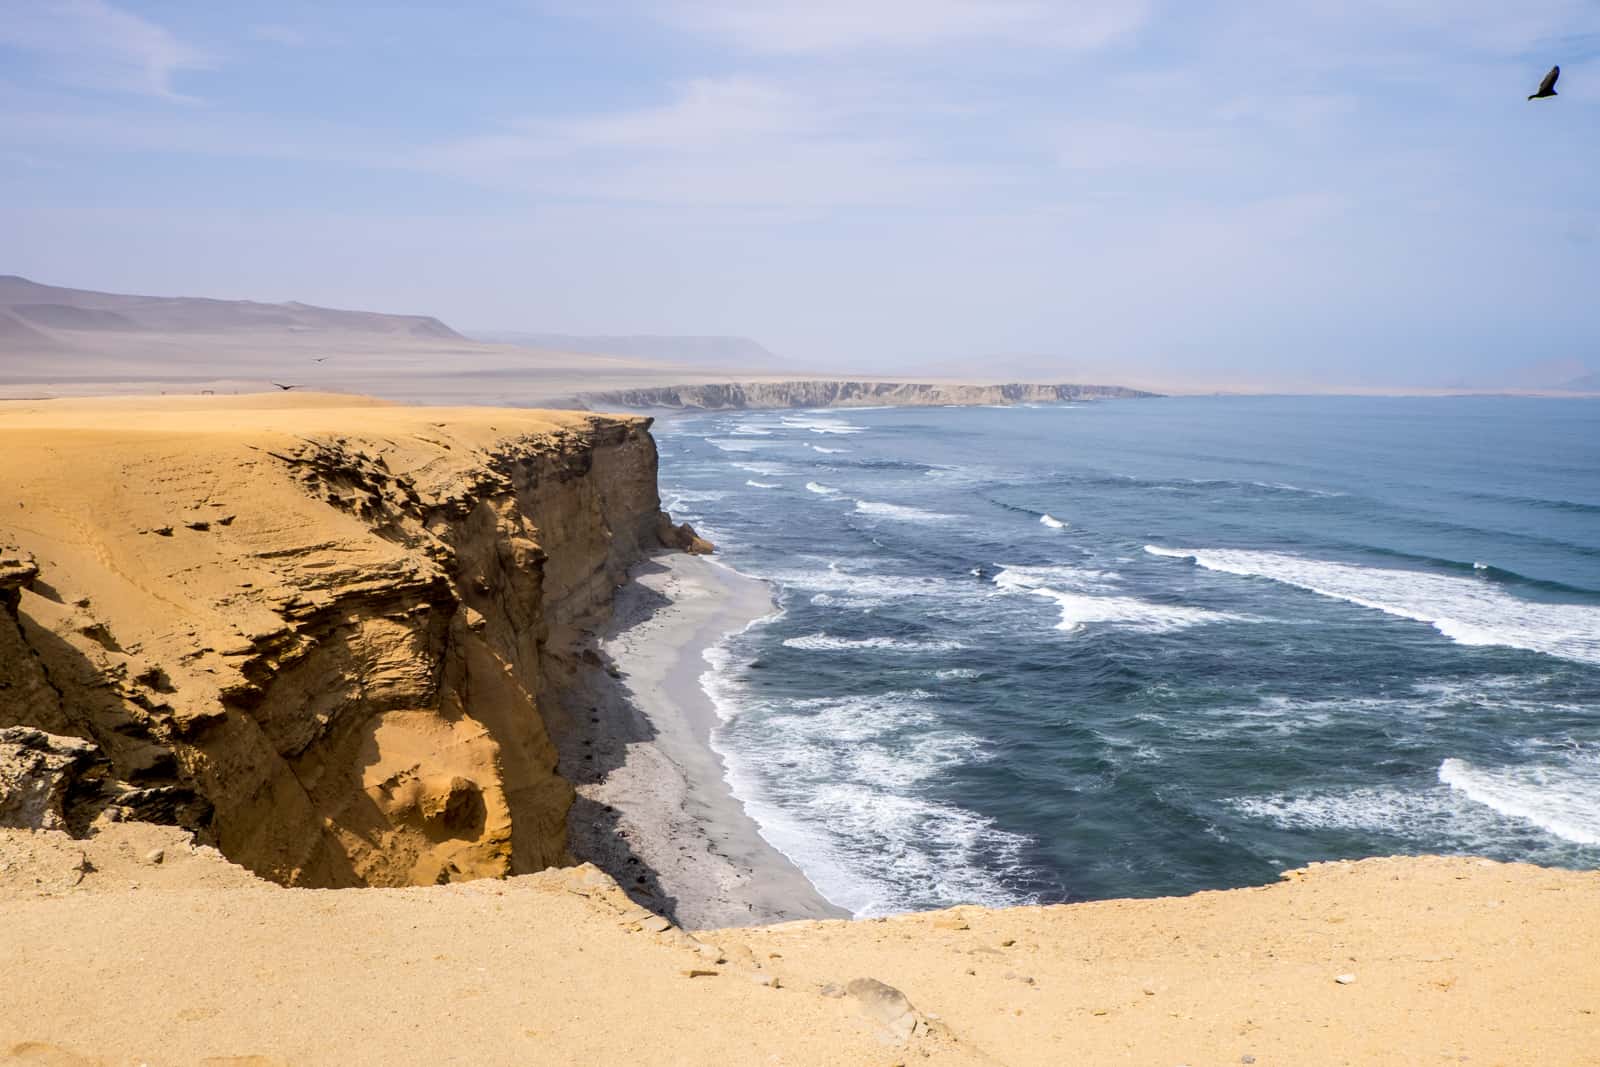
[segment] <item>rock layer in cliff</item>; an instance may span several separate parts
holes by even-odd
[[[108,817],[154,817],[186,826],[248,868],[285,884],[328,886],[419,884],[525,872],[563,861],[571,788],[558,774],[545,719],[573,668],[571,649],[580,631],[603,618],[629,564],[658,543],[663,529],[648,420],[496,409],[421,409],[318,396],[48,402],[0,407],[0,483],[16,488],[0,514],[0,727],[34,728],[14,739],[15,760],[65,762],[34,807],[56,825]],[[75,807],[67,795],[92,797],[99,807]]]

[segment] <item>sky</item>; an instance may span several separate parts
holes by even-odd
[[[1429,386],[1547,383],[1600,364],[1600,0],[1233,0],[617,0],[432,3],[0,0],[0,270],[54,284],[128,292],[281,300],[438,316],[462,330],[749,335],[801,368],[868,371],[1024,370],[1056,379],[1216,385]],[[1556,100],[1525,100],[1555,62],[1564,68]]]

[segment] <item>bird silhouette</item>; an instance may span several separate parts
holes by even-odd
[[[331,357],[326,356],[321,357],[312,357],[314,362],[320,363],[325,361]]]
[[[299,387],[293,384],[283,384],[275,382],[271,383],[281,390],[289,391]]]
[[[1558,65],[1552,67],[1544,78],[1535,94],[1529,96],[1528,101],[1557,96],[1555,86],[1560,74],[1560,67]]]

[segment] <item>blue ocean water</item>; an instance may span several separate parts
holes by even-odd
[[[781,611],[713,650],[704,680],[724,720],[715,736],[736,793],[774,843],[835,903],[864,915],[969,902],[993,904],[1167,894],[1269,882],[1282,870],[1314,860],[1406,853],[1467,853],[1565,866],[1600,867],[1600,402],[1512,398],[1267,398],[1165,398],[1051,407],[707,413],[658,421],[664,504],[718,542],[725,563],[776,584]]]

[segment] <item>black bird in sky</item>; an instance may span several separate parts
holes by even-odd
[[[299,387],[293,384],[283,384],[275,382],[271,383],[281,390],[288,391]]]
[[[314,362],[320,363],[325,361],[331,357],[326,356],[321,357],[312,357]]]
[[[1557,96],[1555,86],[1560,74],[1560,68],[1558,65],[1551,68],[1541,83],[1536,93],[1529,96],[1528,101]]]

